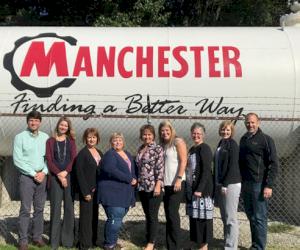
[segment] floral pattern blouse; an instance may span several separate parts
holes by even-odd
[[[163,148],[155,143],[152,143],[148,145],[146,150],[144,150],[144,144],[138,149],[138,153],[136,158],[136,162],[138,167],[138,190],[141,191],[150,192],[154,191],[155,185],[158,180],[160,180],[162,185],[164,180],[164,152]]]

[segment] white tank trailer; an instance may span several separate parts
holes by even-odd
[[[218,139],[218,125],[222,119],[237,120],[237,141],[245,130],[242,119],[249,112],[255,112],[263,119],[262,128],[275,139],[281,160],[285,164],[282,171],[299,164],[299,146],[300,94],[300,28],[294,20],[300,17],[296,7],[292,16],[281,17],[281,27],[252,27],[138,28],[58,27],[0,27],[0,155],[9,156],[12,152],[12,142],[15,135],[26,127],[25,114],[34,109],[42,112],[45,117],[42,129],[49,133],[53,130],[59,115],[71,116],[79,138],[86,127],[91,126],[91,119],[101,130],[101,135],[107,147],[107,139],[113,130],[121,130],[126,136],[128,146],[134,154],[138,143],[138,128],[145,122],[151,122],[156,126],[163,119],[177,119],[181,121],[177,129],[179,135],[188,138],[190,124],[196,120],[201,121],[208,126],[207,140],[214,149]],[[295,204],[300,204],[299,189],[299,174],[296,172],[290,183],[298,183],[298,189],[294,185],[283,192],[287,195],[294,195],[296,200],[290,206],[292,212],[298,211],[298,219],[300,209]],[[1,175],[6,189],[12,189],[5,185],[12,176],[12,165],[7,162]],[[16,197],[11,190],[10,198]]]

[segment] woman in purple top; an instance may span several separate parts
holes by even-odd
[[[72,170],[74,159],[76,156],[76,146],[74,133],[70,119],[66,117],[61,117],[57,123],[53,136],[47,140],[46,147],[46,156],[49,173],[49,177],[50,201],[50,205],[51,209],[50,214],[50,243],[52,249],[57,249],[61,242],[64,247],[72,247],[74,239],[74,210],[73,201],[71,193],[71,181],[70,174]],[[62,200],[64,205],[64,216],[62,226],[60,221],[61,215],[61,208]]]
[[[146,219],[146,236],[147,244],[144,250],[153,250],[155,242],[157,237],[158,221],[158,213],[161,201],[162,201],[162,194],[164,171],[164,154],[163,149],[160,145],[156,145],[155,141],[155,128],[151,125],[143,125],[140,129],[140,139],[142,140],[143,144],[139,147],[138,152],[136,159],[138,170],[138,185],[139,195],[145,215]]]

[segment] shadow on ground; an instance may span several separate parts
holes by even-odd
[[[137,249],[142,249],[145,244],[145,221],[126,221],[123,225],[119,238],[122,243],[126,246],[130,245]],[[0,237],[3,244],[9,244],[17,246],[17,227],[18,217],[11,217],[1,220],[0,221]],[[166,249],[165,236],[165,223],[159,223],[158,238],[156,245],[156,249],[161,250]],[[189,239],[189,231],[185,230],[182,230],[182,240],[184,243],[184,249],[195,249],[195,246],[190,244]],[[102,247],[103,239],[103,233],[105,221],[103,220],[99,220],[98,227],[98,234],[97,245]],[[214,239],[211,245],[210,244],[210,249],[223,249],[223,241],[219,239]],[[45,241],[49,243],[49,235],[50,225],[49,221],[45,221],[44,228],[44,236]],[[77,242],[78,232],[78,225],[79,221],[76,218],[75,225],[75,239],[74,246]],[[238,248],[242,250],[248,249],[243,247]],[[130,249],[130,247],[125,247],[125,249]]]

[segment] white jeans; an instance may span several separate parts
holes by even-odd
[[[221,187],[218,187],[217,194],[221,215],[224,227],[224,240],[225,244],[224,249],[227,250],[231,249],[231,250],[235,249],[236,250],[238,247],[239,225],[237,215],[239,200],[241,189],[241,183],[234,184],[230,184],[228,185],[226,194],[222,194]]]

